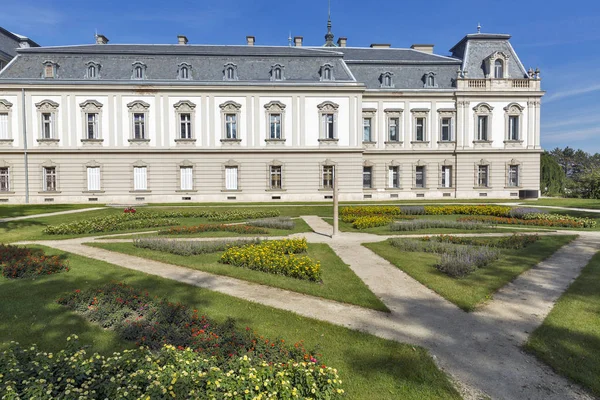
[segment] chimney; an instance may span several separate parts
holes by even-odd
[[[100,34],[96,34],[95,38],[96,40],[96,44],[100,45],[104,45],[108,43],[109,41],[109,39],[105,36]]]
[[[302,47],[303,41],[303,37],[301,36],[295,36],[294,39],[294,43],[295,47]]]
[[[178,45],[186,45],[188,42],[188,38],[184,35],[179,35],[177,36],[178,40]]]
[[[433,54],[434,45],[432,44],[413,44],[411,47],[411,49],[419,51],[426,53]]]
[[[339,47],[346,47],[347,45],[347,38],[345,37],[339,37],[337,43]]]
[[[390,48],[391,46],[391,44],[380,44],[375,43],[370,45],[370,47],[374,49],[381,49]]]
[[[253,36],[248,36],[246,37],[247,43],[247,45],[250,46],[254,46],[255,44],[255,37]]]

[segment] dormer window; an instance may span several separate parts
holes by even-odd
[[[381,88],[393,88],[394,86],[392,77],[394,73],[388,72],[386,72],[381,75],[380,80],[381,84]]]
[[[45,61],[43,65],[44,65],[43,76],[46,79],[51,79],[56,78],[56,74],[58,65],[55,63],[51,61]]]
[[[137,62],[133,64],[133,70],[132,79],[137,80],[141,80],[146,79],[146,65],[140,62]]]
[[[224,75],[223,80],[228,81],[233,81],[238,80],[237,70],[237,66],[235,64],[231,63],[227,63],[224,67]]]
[[[494,63],[494,76],[496,79],[500,79],[504,78],[504,64],[502,60],[498,59],[496,59],[496,61]]]
[[[334,80],[333,73],[333,66],[330,64],[324,64],[321,68],[320,74],[321,76],[321,81],[332,81]]]
[[[426,74],[425,74],[423,78],[425,88],[436,88],[438,87],[436,79],[436,73],[434,72],[430,72]]]
[[[284,80],[283,70],[283,66],[279,64],[276,64],[272,66],[271,71],[271,81],[280,81]]]
[[[100,74],[100,64],[99,64],[95,62],[88,62],[86,65],[86,73],[85,78],[88,79],[98,79]]]
[[[190,80],[192,75],[192,66],[186,63],[180,63],[178,67],[178,79],[183,80]]]

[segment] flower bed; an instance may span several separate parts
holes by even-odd
[[[572,221],[578,224],[578,227],[587,228],[591,228],[596,226],[596,220],[591,218],[583,217],[577,217],[565,215],[558,214],[536,213],[525,213],[521,218],[526,220],[547,221]]]
[[[400,222],[395,222],[390,225],[390,231],[412,231],[426,229],[433,229],[446,228],[466,230],[472,230],[489,229],[489,226],[478,220],[469,221],[433,220],[419,219],[419,220]]]
[[[535,226],[550,227],[586,228],[586,222],[573,219],[576,217],[560,218],[554,217],[551,219],[523,219],[503,217],[481,216],[473,216],[469,217],[461,217],[456,221],[465,222],[475,222],[491,224],[525,225]],[[545,214],[549,216],[553,214]],[[595,226],[595,220],[593,226]]]
[[[261,227],[275,229],[279,229],[290,230],[295,227],[295,222],[289,217],[273,217],[271,218],[266,218],[255,220],[249,221],[247,224],[251,226]]]
[[[119,283],[114,283],[97,289],[77,290],[62,298],[58,299],[58,303],[81,314],[88,320],[115,331],[123,339],[132,341],[156,351],[166,344],[181,348],[189,348],[205,357],[215,357],[220,363],[225,364],[232,358],[246,356],[272,363],[286,362],[291,359],[296,361],[315,360],[314,356],[308,353],[301,344],[288,347],[283,340],[271,340],[258,336],[248,328],[244,330],[237,329],[233,321],[229,320],[223,323],[216,323],[196,310],[192,310],[179,303],[171,303],[164,299],[153,297],[148,292],[140,292],[129,286]]]
[[[205,232],[231,232],[241,234],[267,234],[268,230],[262,228],[250,226],[242,224],[231,225],[221,224],[199,224],[201,225],[189,226],[184,226],[174,227],[167,230],[163,230],[159,232],[159,235],[178,235],[195,234]]]
[[[252,399],[267,398],[290,399],[294,398],[329,399],[341,398],[344,392],[336,370],[325,366],[318,366],[311,362],[297,362],[291,361],[271,365],[263,361],[259,363],[247,356],[232,358],[224,369],[215,357],[208,358],[189,349],[180,350],[168,344],[155,352],[142,348],[128,350],[106,357],[96,353],[88,355],[85,349],[77,346],[77,338],[74,334],[68,338],[67,348],[55,354],[43,352],[34,345],[23,348],[13,342],[8,349],[0,353],[0,398],[7,399],[128,399],[163,399],[167,398],[210,399],[222,398]]]
[[[255,245],[249,245],[241,247],[232,247],[225,251],[220,260],[223,263],[245,268],[307,280],[314,281],[320,281],[320,262],[315,262],[310,258],[306,256],[299,257],[295,254],[306,252],[308,248],[306,239],[287,239],[272,241],[268,241]]]
[[[356,217],[351,225],[356,229],[360,230],[375,227],[387,225],[393,221],[392,216],[380,215],[374,215],[372,216],[364,216]]]
[[[69,270],[67,262],[58,256],[46,256],[41,249],[34,249],[2,244],[0,247],[0,266],[2,266],[2,274],[5,278],[12,279],[30,278],[58,273]]]
[[[353,206],[349,207],[344,207],[340,208],[340,215],[342,219],[346,216],[360,216],[383,215],[398,215],[402,214],[400,207],[396,206]]]
[[[134,247],[142,248],[186,256],[218,252],[223,251],[230,247],[237,246],[242,246],[248,244],[256,244],[261,243],[259,239],[220,240],[208,241],[190,241],[172,240],[161,238],[141,238],[132,240]]]
[[[178,221],[169,217],[159,214],[143,212],[138,211],[132,214],[132,212],[101,217],[90,218],[68,223],[47,226],[42,232],[50,235],[61,235],[84,234],[107,232],[124,230],[150,228],[174,225],[178,225]]]
[[[473,215],[475,216],[480,215],[504,217],[508,216],[512,208],[508,206],[486,205],[446,205],[444,206],[424,206],[424,211],[426,215]]]
[[[534,235],[514,234],[513,235],[499,238],[484,238],[460,237],[449,235],[442,235],[422,238],[421,241],[426,241],[456,244],[463,245],[484,246],[509,249],[519,249],[524,248],[538,241],[540,237],[536,234]]]

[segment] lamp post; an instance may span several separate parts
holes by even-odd
[[[333,230],[332,237],[336,236],[338,232],[338,223],[339,225],[338,216],[339,209],[338,198],[338,181],[337,166],[334,166],[333,171],[333,226]]]

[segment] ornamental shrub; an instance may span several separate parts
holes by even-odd
[[[42,400],[59,399],[163,399],[167,398],[198,399],[234,398],[239,399],[275,398],[280,399],[335,399],[343,397],[342,383],[335,369],[310,362],[295,362],[291,360],[283,363],[271,364],[245,356],[232,358],[226,366],[222,366],[215,357],[206,357],[188,348],[181,350],[167,344],[158,351],[151,351],[145,348],[127,350],[107,357],[96,353],[88,355],[85,349],[77,345],[77,335],[67,338],[68,343],[66,348],[54,354],[40,351],[35,345],[25,348],[14,342],[4,351],[0,352],[0,399],[38,399]]]
[[[508,216],[512,208],[508,206],[488,205],[445,205],[443,206],[424,206],[425,215],[480,215],[504,217]]]
[[[271,218],[266,218],[255,220],[249,221],[246,225],[275,229],[279,229],[290,230],[295,227],[295,222],[289,217],[273,217]]]
[[[547,210],[531,207],[516,207],[511,209],[508,216],[514,218],[522,218],[524,215],[529,214],[547,214],[548,212]]]
[[[526,213],[520,218],[527,220],[532,220],[555,221],[572,221],[577,223],[579,227],[587,228],[596,227],[596,220],[591,218],[583,217],[577,217],[566,215],[559,214],[537,213]]]
[[[526,225],[530,226],[553,227],[583,228],[596,226],[596,220],[587,219],[590,221],[582,221],[575,217],[560,216],[556,216],[556,214],[543,214],[548,216],[553,215],[553,217],[541,219],[524,219],[503,217],[481,216],[460,217],[457,221],[473,223],[476,222],[490,224]]]
[[[400,207],[402,214],[409,215],[425,215],[425,207],[423,206],[416,205],[414,206],[400,206]]]
[[[229,232],[241,234],[265,234],[269,233],[268,230],[262,228],[240,224],[229,225],[223,224],[199,224],[201,225],[189,226],[184,226],[174,227],[167,230],[159,231],[159,235],[180,235],[195,234],[205,232]]]
[[[490,229],[489,224],[485,224],[478,220],[460,222],[462,221],[438,220],[434,220],[418,219],[418,220],[402,222],[394,222],[389,225],[391,231],[413,231],[427,229],[448,228],[466,230],[471,230]]]
[[[402,214],[400,207],[396,206],[352,206],[348,207],[342,207],[340,210],[340,215],[343,219],[344,216],[360,216],[383,215],[398,215]]]
[[[383,226],[387,225],[393,221],[393,219],[391,216],[383,215],[373,215],[371,216],[361,216],[355,218],[352,224],[353,228],[361,230],[374,227]]]
[[[209,241],[190,241],[172,240],[161,238],[140,238],[132,240],[134,247],[143,248],[185,256],[189,256],[223,251],[232,246],[242,246],[248,244],[257,244],[261,242],[260,239],[217,240]]]
[[[463,246],[445,242],[427,241],[416,239],[407,239],[393,238],[388,241],[390,245],[397,248],[401,251],[410,252],[421,252],[438,254],[451,253],[457,253]]]
[[[0,264],[3,264],[9,261],[21,259],[27,256],[38,255],[44,254],[41,249],[34,249],[30,248],[11,245],[0,244]]]
[[[136,290],[132,287],[121,283],[114,283],[95,289],[77,290],[58,300],[58,303],[84,316],[87,320],[97,323],[105,328],[114,330],[121,339],[135,342],[156,351],[166,344],[182,348],[189,348],[205,357],[214,357],[222,365],[226,365],[230,359],[244,355],[271,363],[286,362],[291,359],[297,361],[316,359],[300,342],[293,346],[288,346],[280,339],[272,340],[259,336],[248,328],[244,330],[237,329],[232,319],[218,324],[206,316],[179,303],[173,303]]]
[[[286,239],[271,241],[266,241],[259,244],[255,244],[238,247],[232,247],[226,250],[221,257],[220,262],[236,266],[305,280],[316,281],[320,281],[320,263],[314,261],[305,255],[300,257],[295,254],[307,252],[308,246],[305,238],[301,239]]]
[[[67,263],[59,256],[48,256],[41,254],[30,254],[22,257],[13,259],[5,262],[2,272],[3,276],[9,279],[34,278],[34,277],[54,274],[69,270]]]
[[[442,235],[422,238],[421,241],[429,241],[436,242],[478,246],[487,246],[496,248],[515,249],[519,249],[524,248],[538,241],[540,237],[536,234],[533,235],[529,234],[512,234],[514,235],[504,237],[496,238],[461,237],[449,235]]]
[[[441,254],[441,260],[434,266],[440,271],[452,277],[462,277],[476,270],[477,269],[485,266],[499,258],[500,253],[496,250],[487,247],[479,246],[462,246],[456,251]]]

